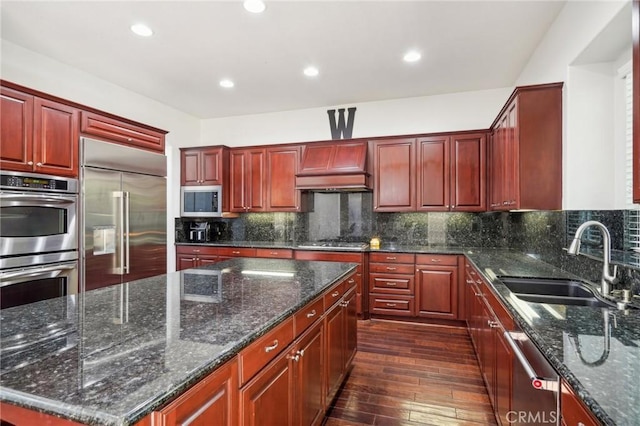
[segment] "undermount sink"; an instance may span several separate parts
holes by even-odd
[[[585,284],[579,281],[567,279],[520,278],[508,277],[499,277],[500,281],[520,299],[529,302],[553,304],[587,306],[596,307],[613,308],[617,307],[616,303],[602,299],[592,290]]]

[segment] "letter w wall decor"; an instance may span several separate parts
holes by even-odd
[[[352,137],[353,128],[356,110],[356,107],[350,107],[348,110],[348,116],[345,122],[345,108],[338,109],[338,119],[336,124],[336,110],[334,109],[327,111],[329,118],[332,140],[343,139],[351,139]]]

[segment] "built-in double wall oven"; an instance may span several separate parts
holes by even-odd
[[[78,293],[78,180],[53,176],[3,171],[0,174],[0,307],[4,309],[51,298],[74,294]]]

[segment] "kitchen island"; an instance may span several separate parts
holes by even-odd
[[[346,263],[237,258],[203,268],[191,269],[10,309],[2,310],[1,325],[2,350],[0,399],[5,407],[16,406],[85,424],[116,425],[134,424],[178,397],[208,375],[251,347],[252,342],[285,325],[296,324],[294,315],[310,303],[316,303],[334,295],[342,297],[349,291],[346,280],[354,271],[356,265]],[[337,297],[335,306],[349,305]],[[273,354],[279,353],[287,347],[284,343]]]

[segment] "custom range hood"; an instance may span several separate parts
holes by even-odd
[[[338,141],[311,143],[306,144],[303,149],[301,165],[299,171],[296,175],[296,188],[300,190],[321,192],[338,191],[370,191],[372,187],[371,173],[368,168],[370,163],[367,148],[368,144],[366,140],[353,140],[345,141]]]

